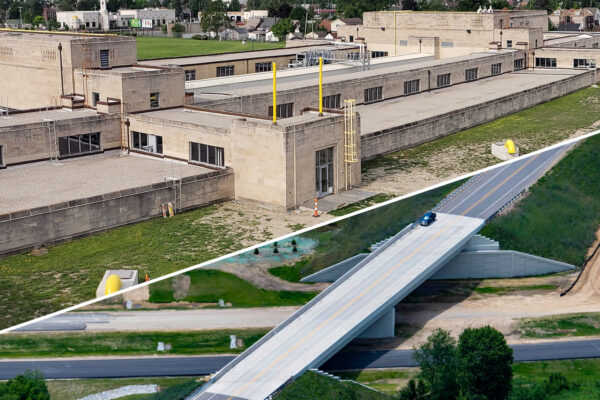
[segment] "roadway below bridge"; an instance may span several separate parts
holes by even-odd
[[[235,358],[231,355],[220,355],[216,356],[190,356],[180,357],[166,356],[97,358],[20,360],[0,360],[0,380],[9,379],[28,370],[38,370],[48,379],[118,378],[173,376],[201,376],[213,374]],[[572,359],[600,358],[600,339],[587,339],[585,340],[558,340],[511,345],[515,362]],[[320,368],[329,371],[414,367],[417,366],[412,357],[412,350],[389,350],[385,351],[344,351],[337,354]]]

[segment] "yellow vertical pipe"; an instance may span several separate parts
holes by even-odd
[[[322,57],[319,57],[319,115],[323,115],[322,107],[323,103],[322,88],[322,68],[323,62]]]
[[[277,115],[277,111],[276,90],[276,63],[274,62],[272,63],[273,77],[273,124],[276,124]]]

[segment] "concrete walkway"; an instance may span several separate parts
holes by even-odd
[[[318,208],[319,212],[329,212],[356,202],[370,198],[378,193],[355,188],[349,190],[329,195],[318,200]],[[312,210],[314,209],[314,201],[304,203],[301,207]]]

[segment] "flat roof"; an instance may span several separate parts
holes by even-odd
[[[326,50],[351,50],[353,47],[349,45],[311,45],[307,46],[301,46],[277,49],[248,51],[216,54],[209,55],[169,58],[140,61],[139,64],[153,66],[176,65],[184,66],[191,65],[216,63],[237,61],[249,59],[278,57],[295,55],[304,51],[321,49]],[[250,47],[251,43],[247,41],[247,45]],[[358,45],[354,47],[358,50]]]
[[[136,41],[133,37],[110,34],[106,34],[86,33],[88,34],[79,33],[56,31],[34,31],[22,30],[0,29],[0,40],[16,40],[39,41],[62,42],[70,42],[81,41],[85,38],[87,40],[92,42],[113,41]]]
[[[589,39],[598,35],[593,35],[586,33],[577,33],[572,35],[568,36],[559,37],[544,39],[544,45],[550,45],[561,44],[578,41],[580,40]]]
[[[243,120],[270,125],[273,121],[269,118],[255,118],[250,116],[238,115],[234,115],[204,110],[198,110],[183,107],[146,112],[130,115],[133,118],[138,115],[143,117],[154,118],[165,121],[171,121],[215,128],[229,131],[233,120]],[[316,111],[312,112],[309,111],[302,114],[288,118],[279,118],[276,125],[283,127],[299,123],[307,122],[321,118]],[[333,114],[323,113],[326,115],[335,115]]]
[[[575,75],[588,72],[568,69],[538,69],[519,71],[459,84],[448,87],[366,105],[356,106],[361,119],[361,134],[363,135],[418,121],[506,96],[522,91],[565,79]]]
[[[0,115],[0,127],[7,127],[19,125],[33,124],[37,123],[46,122],[43,120],[50,120],[57,121],[78,118],[82,118],[99,115],[95,110],[85,108],[70,110],[72,109],[62,108],[63,109],[34,111],[7,115]]]
[[[213,171],[207,168],[174,161],[159,159],[154,157],[122,154],[118,151],[111,151],[102,154],[64,160],[56,162],[41,162],[10,167],[1,172],[0,189],[3,199],[0,203],[0,214],[7,213],[105,194],[122,190],[164,182],[167,176],[183,177],[203,174]]]
[[[480,53],[475,53],[468,55],[438,60],[432,60],[410,63],[403,65],[388,66],[369,70],[357,71],[349,69],[347,73],[343,73],[329,77],[324,82],[324,87],[329,84],[351,80],[358,80],[367,79],[376,76],[404,72],[413,70],[417,71],[426,68],[430,68],[440,65],[449,64],[483,58],[492,57],[499,54],[505,54],[515,52],[507,50],[505,51],[499,51]],[[251,87],[245,87],[238,89],[225,90],[218,93],[241,96],[247,96],[271,92],[272,88],[272,82],[264,80]],[[288,81],[277,85],[277,90],[281,91],[305,88],[308,86],[317,86],[317,81],[312,85],[308,85],[303,81]],[[201,100],[210,99],[214,99],[214,97],[205,97],[202,93],[198,93],[197,98]]]

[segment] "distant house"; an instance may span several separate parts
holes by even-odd
[[[333,21],[325,19],[320,22],[318,26],[324,28],[327,32],[331,32],[331,22]]]
[[[248,39],[262,42],[266,40],[266,32],[262,31],[251,31],[249,32],[248,33]]]
[[[341,19],[337,19],[331,22],[330,25],[330,31],[333,32],[337,32],[340,26],[362,26],[363,23],[361,18],[343,18]]]
[[[577,31],[591,31],[598,28],[600,20],[600,11],[595,7],[585,7],[587,8],[575,9],[563,9],[559,8],[549,15],[549,19],[552,24],[560,30],[574,30],[574,24],[578,26]]]
[[[219,28],[219,32],[218,34],[221,39],[226,40],[247,40],[249,37],[248,31],[243,28],[227,28],[221,27],[223,28]]]
[[[311,32],[305,35],[305,38],[310,39],[322,39],[322,40],[326,39],[326,37],[328,33],[323,31],[313,31],[315,32]]]

